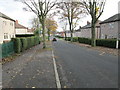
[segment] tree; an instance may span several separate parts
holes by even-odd
[[[71,33],[71,41],[73,41],[73,33],[77,23],[81,18],[82,15],[83,17],[86,13],[86,11],[84,7],[83,8],[83,3],[81,2],[75,2],[72,0],[67,1],[69,2],[63,2],[65,1],[58,3],[56,8],[58,8],[58,13],[61,14],[61,18],[59,18],[64,20],[67,19],[69,25],[69,29]]]
[[[67,37],[66,31],[67,33],[66,28],[67,30],[67,20],[63,20],[65,21],[60,21],[61,25],[62,24],[62,28],[64,32],[65,37],[64,38],[66,41]],[[63,23],[61,23],[61,22],[62,22]]]
[[[43,42],[43,48],[46,48],[46,44],[45,41],[46,43],[45,32],[45,21],[46,17],[53,7],[55,6],[56,2],[57,1],[49,0],[19,0],[21,1],[28,7],[23,9],[27,11],[31,11],[35,13],[39,19],[40,24],[41,22],[42,28]]]
[[[38,29],[41,25],[40,26],[39,19],[37,18],[33,18],[31,24],[32,24],[32,28]]]
[[[58,26],[56,21],[52,18],[50,18],[50,17],[46,19],[45,24],[46,27],[48,31],[47,30],[48,34],[48,41],[50,41],[50,33],[55,32]]]
[[[98,20],[102,14],[103,12],[106,0],[87,0],[89,1],[85,1],[83,2],[86,9],[90,15],[92,19],[91,22],[91,29],[92,37],[91,44],[93,47],[96,46],[96,42],[95,33],[95,26]]]

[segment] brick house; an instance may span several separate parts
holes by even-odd
[[[115,15],[114,15],[111,17],[107,19],[100,23],[101,33],[101,38],[104,39],[113,38],[117,38],[119,34],[120,37],[120,31],[117,30],[120,29],[120,13]]]
[[[91,23],[87,21],[87,25],[84,26],[80,28],[80,33],[81,31],[80,36],[80,37],[89,38],[91,38],[91,34],[92,36],[91,31]],[[100,23],[99,25],[100,21],[99,20],[96,24],[95,31],[97,40],[99,37],[100,39]]]

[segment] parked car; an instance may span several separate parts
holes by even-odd
[[[56,37],[55,39],[54,37],[52,41],[57,41]]]

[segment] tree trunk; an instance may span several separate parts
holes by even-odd
[[[96,46],[96,42],[95,33],[95,24],[93,19],[92,22],[91,29],[92,37],[91,42],[91,46],[94,47]]]
[[[71,43],[73,40],[73,35],[72,28],[72,24],[68,24],[71,26],[69,26],[71,35]]]
[[[43,48],[46,48],[46,43],[45,30],[45,22],[44,18],[42,23],[43,33]]]
[[[48,28],[48,41],[50,41],[50,30]]]
[[[73,32],[71,30],[71,43],[73,40]]]
[[[66,30],[65,32],[65,41],[67,39]]]

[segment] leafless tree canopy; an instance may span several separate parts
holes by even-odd
[[[86,8],[88,12],[91,16],[91,17],[94,16],[96,20],[94,21],[97,22],[97,21],[102,14],[105,6],[106,0],[83,0],[84,5]]]

